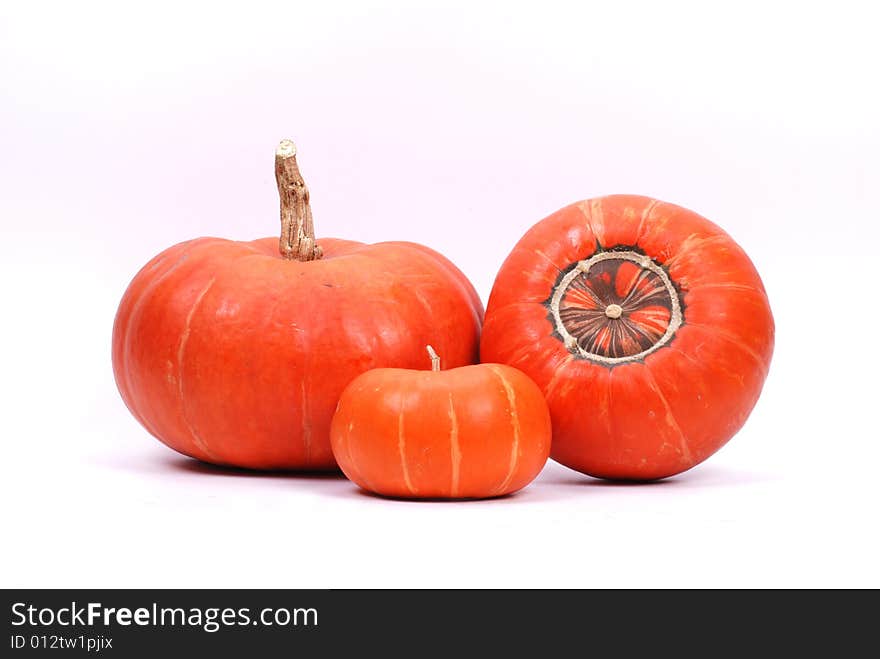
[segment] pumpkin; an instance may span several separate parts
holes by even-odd
[[[152,259],[134,278],[121,300],[113,328],[112,362],[117,386],[129,410],[150,433],[178,452],[211,463],[259,469],[323,470],[335,467],[329,439],[329,424],[341,391],[356,375],[379,366],[416,367],[422,360],[426,341],[443,350],[452,366],[477,362],[482,305],[470,282],[449,260],[425,246],[404,242],[368,244],[333,238],[315,240],[308,191],[299,172],[294,144],[285,140],[276,151],[276,177],[281,198],[282,240],[267,238],[246,242],[204,237],[175,245]]]
[[[652,480],[680,473],[708,458],[741,428],[757,401],[769,368],[774,342],[774,323],[764,286],[748,256],[721,228],[695,213],[678,206],[642,196],[615,195],[574,203],[538,223],[518,242],[498,273],[487,307],[481,346],[481,359],[509,364],[524,371],[542,388],[551,411],[554,432],[551,458],[588,475],[613,479]]]
[[[388,368],[371,370],[355,378],[342,393],[331,427],[332,449],[345,475],[362,488],[381,495],[404,498],[485,498],[509,494],[526,486],[539,474],[548,457],[551,439],[550,415],[541,390],[524,373],[501,364],[479,364],[440,371],[439,358],[429,345],[432,362],[431,371]]]

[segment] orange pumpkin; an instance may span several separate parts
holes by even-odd
[[[718,226],[693,212],[671,204],[640,196],[616,195],[572,204],[538,223],[518,243],[499,271],[489,300],[481,343],[481,359],[513,365],[531,376],[545,392],[554,422],[552,458],[585,474],[616,479],[656,479],[682,472],[711,456],[741,428],[758,399],[771,360],[775,325],[762,281],[745,252]]]
[[[293,144],[285,140],[276,152],[276,176],[282,201],[282,235],[280,251],[276,238],[242,242],[203,237],[173,246],[155,257],[137,274],[122,298],[114,324],[112,359],[117,386],[128,408],[146,429],[174,450],[207,462],[261,469],[326,469],[335,467],[329,439],[329,424],[342,389],[360,373],[380,366],[415,367],[423,360],[425,342],[434,342],[455,367],[476,362],[482,307],[476,292],[461,272],[441,255],[417,243],[391,242],[371,245],[331,238],[315,241],[307,189],[298,170]]]
[[[481,364],[440,371],[437,355],[429,348],[432,358],[432,371],[381,368],[359,375],[343,392],[331,426],[332,447],[338,463],[347,477],[362,488],[386,496],[409,498],[482,498],[506,495],[527,486],[538,474],[548,458],[551,438],[550,415],[541,391],[526,375],[511,367],[498,364]]]

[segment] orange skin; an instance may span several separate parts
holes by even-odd
[[[148,431],[177,452],[211,463],[258,469],[328,470],[336,467],[329,440],[330,421],[341,391],[356,375],[379,366],[413,367],[424,363],[424,345],[429,342],[442,351],[451,366],[477,362],[482,306],[472,286],[453,264],[429,248],[411,243],[393,242],[371,245],[336,239],[322,239],[323,259],[306,263],[280,257],[277,237],[241,243],[217,238],[201,238],[173,246],[155,257],[134,278],[120,303],[113,330],[112,358],[117,387],[131,412]]]
[[[520,371],[501,364],[480,364],[437,372],[382,368],[359,375],[343,392],[331,426],[331,444],[338,463],[347,477],[365,490],[390,497],[449,499],[484,498],[506,495],[525,487],[539,474],[548,457],[551,440],[550,414],[540,389]]]
[[[551,458],[588,475],[613,479],[652,480],[686,471],[712,455],[742,427],[759,397],[770,363],[774,342],[774,322],[762,281],[745,252],[718,226],[685,208],[639,196],[617,195],[574,203],[536,224],[519,242],[500,269],[488,303],[481,344],[481,359],[509,364],[526,372],[543,390],[552,413],[554,435]],[[620,245],[634,247],[661,265],[682,295],[682,324],[667,344],[637,361],[609,366],[579,355],[564,344],[548,311],[548,301],[564,270],[598,252],[597,244],[605,251]]]

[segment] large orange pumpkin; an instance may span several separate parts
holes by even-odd
[[[431,348],[432,371],[379,368],[360,375],[343,391],[331,427],[332,449],[345,476],[364,489],[387,496],[407,498],[484,498],[509,494],[526,486],[539,474],[548,457],[551,439],[550,415],[540,389],[520,371],[502,364],[481,364],[440,371],[438,358]]]
[[[455,266],[435,251],[414,243],[390,242],[371,245],[331,238],[315,241],[307,190],[297,167],[293,144],[284,140],[276,153],[276,175],[282,202],[282,234],[280,251],[277,239],[265,238],[246,243],[205,237],[175,245],[155,257],[134,278],[121,301],[114,324],[112,358],[117,385],[128,408],[147,430],[173,449],[206,462],[260,469],[326,469],[335,467],[329,439],[330,420],[343,388],[358,374],[377,367],[415,367],[423,362],[424,346],[428,341],[443,351],[450,365],[459,366],[476,362],[483,306],[470,283]]]
[[[553,418],[553,459],[592,476],[620,479],[656,479],[682,472],[711,456],[740,429],[758,399],[770,363],[774,339],[774,325],[763,283],[745,252],[718,225],[682,207],[641,196],[615,195],[572,204],[538,223],[518,243],[499,271],[488,303],[481,345],[482,360],[511,364],[531,376],[544,391]]]

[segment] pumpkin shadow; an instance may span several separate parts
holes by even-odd
[[[455,504],[474,506],[480,504],[487,505],[500,505],[511,504],[526,505],[542,503],[550,500],[567,499],[577,495],[575,490],[566,491],[561,488],[544,488],[540,482],[535,482],[524,488],[515,492],[499,496],[483,498],[397,497],[375,493],[361,488],[353,483],[345,489],[338,489],[326,493],[327,496],[339,497],[351,499],[360,499],[364,501],[385,502],[391,504],[408,505],[429,505],[433,504],[450,506]]]
[[[772,478],[764,474],[743,471],[712,466],[702,466],[667,478],[650,480],[605,479],[589,476],[564,467],[564,472],[555,473],[546,480],[547,484],[599,488],[661,488],[666,489],[735,486],[742,486],[770,481]]]
[[[454,498],[432,497],[406,497],[386,495],[372,492],[356,487],[354,495],[359,496],[363,498],[405,504],[465,504],[501,502],[516,499],[519,492],[512,493],[494,497],[480,498]]]
[[[175,471],[208,476],[239,478],[274,479],[342,480],[346,480],[340,469],[315,471],[299,470],[260,470],[214,464],[183,456],[170,456],[163,460],[165,467],[171,471]]]

